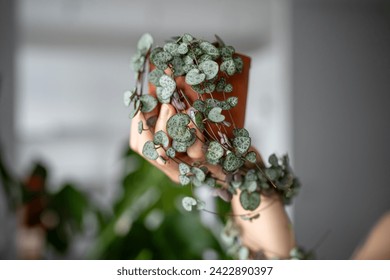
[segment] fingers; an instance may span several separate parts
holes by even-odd
[[[176,110],[175,109],[172,105],[166,104],[162,104],[160,110],[159,116],[156,123],[155,128],[155,132],[157,132],[161,130],[165,132],[167,135],[166,124],[170,117],[171,117],[176,114]],[[160,165],[165,165],[170,164],[173,162],[170,160],[168,160],[168,163],[160,159],[162,158],[158,158],[157,161]],[[156,150],[160,155],[165,156],[165,151],[161,148]]]
[[[204,159],[204,154],[202,150],[203,146],[204,138],[204,136],[200,131],[194,124],[192,121],[189,125],[189,127],[197,129],[196,130],[196,134],[197,138],[193,145],[192,145],[187,149],[187,153],[189,157],[196,161],[200,161]]]

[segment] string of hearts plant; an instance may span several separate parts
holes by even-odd
[[[251,149],[251,137],[245,128],[237,126],[237,116],[246,112],[234,115],[230,112],[240,103],[240,94],[230,81],[242,72],[245,66],[241,55],[237,54],[232,46],[227,46],[217,35],[214,43],[195,38],[188,34],[173,38],[162,47],[152,47],[153,39],[150,34],[145,34],[139,39],[137,52],[132,61],[136,83],[134,89],[124,93],[124,103],[131,108],[130,119],[139,113],[143,114],[151,112],[160,104],[172,104],[177,112],[166,122],[166,131],[153,131],[157,117],[149,117],[144,124],[141,120],[138,124],[138,133],[149,130],[154,134],[153,141],[147,141],[143,147],[142,154],[149,160],[159,159],[164,162],[172,160],[178,163],[180,183],[184,186],[189,185],[197,187],[204,185],[214,188],[219,195],[227,201],[240,190],[239,199],[243,208],[252,212],[240,216],[247,221],[260,217],[256,211],[261,203],[260,195],[275,191],[283,198],[284,203],[289,203],[299,187],[299,181],[293,175],[287,155],[280,158],[273,154],[269,158],[267,167],[261,160],[258,154]],[[197,141],[202,141],[205,160],[192,163],[184,162],[180,156]],[[184,197],[182,202],[184,209],[191,211],[194,206],[200,210],[205,209],[205,203],[196,197]],[[217,178],[209,170],[209,166],[219,166],[226,175],[225,179]],[[197,136],[197,131],[201,132],[203,137]],[[149,91],[144,90],[147,83]],[[158,152],[159,148],[164,153]]]

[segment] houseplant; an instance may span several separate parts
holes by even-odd
[[[293,175],[287,155],[279,158],[274,154],[270,156],[267,165],[262,161],[260,156],[251,146],[251,139],[248,131],[243,127],[244,122],[250,58],[236,53],[234,48],[226,45],[217,35],[214,43],[199,39],[187,34],[173,38],[162,47],[153,47],[153,38],[148,34],[144,34],[138,42],[138,50],[132,61],[136,82],[134,89],[124,93],[124,103],[131,108],[130,118],[142,115],[137,126],[139,134],[148,133],[153,138],[143,143],[142,155],[152,162],[158,160],[163,163],[174,162],[177,167],[177,180],[184,186],[198,187],[205,186],[215,189],[220,197],[228,201],[235,195],[239,195],[240,203],[243,209],[249,211],[239,215],[243,220],[252,220],[259,217],[258,209],[261,202],[261,196],[277,192],[285,203],[289,203],[299,187],[299,182]],[[157,113],[161,104],[170,104],[175,111],[166,122],[162,129],[156,130]],[[205,209],[205,203],[194,195],[185,197],[182,202],[184,208],[190,212],[194,206],[200,210]],[[195,145],[204,153],[200,159],[188,161],[185,153]],[[216,176],[216,168],[224,174],[223,178]]]

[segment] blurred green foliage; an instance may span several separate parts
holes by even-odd
[[[181,202],[182,196],[191,195],[191,189],[174,183],[159,170],[133,151],[127,148],[124,156],[123,177],[120,182],[122,192],[112,207],[111,211],[103,210],[92,203],[89,194],[82,192],[75,184],[66,183],[54,192],[47,185],[48,172],[45,166],[39,163],[34,164],[31,173],[25,178],[20,179],[12,175],[5,165],[0,154],[0,181],[5,191],[10,208],[16,210],[23,208],[26,212],[22,222],[27,227],[39,226],[46,231],[46,243],[42,256],[57,256],[47,253],[53,249],[67,258],[73,258],[69,251],[78,236],[84,235],[89,229],[90,223],[85,222],[87,217],[95,219],[97,226],[93,235],[90,247],[84,258],[89,259],[202,259],[206,250],[211,250],[217,258],[222,259],[228,258],[219,242],[219,237],[214,235],[211,230],[203,225],[198,211],[187,212],[182,209]],[[226,211],[228,204],[220,204],[222,208]]]

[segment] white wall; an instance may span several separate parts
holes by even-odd
[[[294,142],[295,168],[303,183],[302,191],[295,204],[297,238],[305,246],[312,247],[329,231],[328,236],[316,251],[320,259],[346,259],[350,257],[355,247],[363,240],[369,229],[385,210],[389,210],[390,202],[389,174],[390,108],[390,16],[387,1],[305,1],[299,0],[293,2],[293,84]]]

